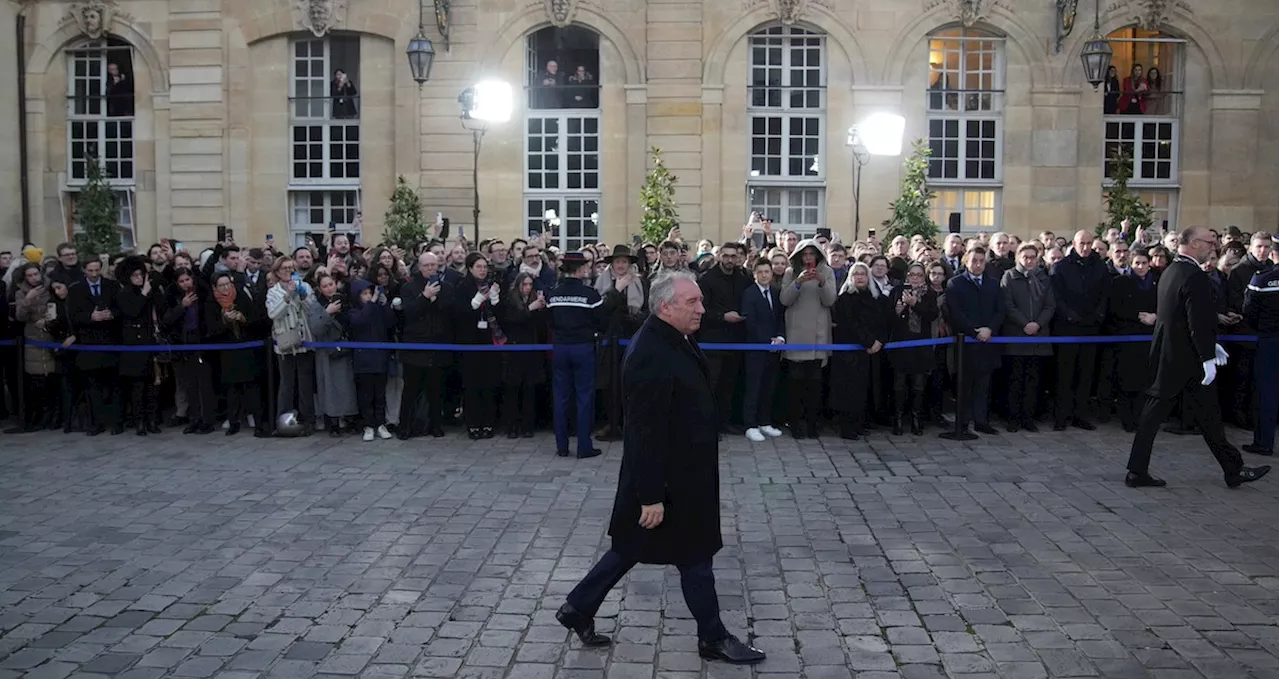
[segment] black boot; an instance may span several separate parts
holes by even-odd
[[[895,413],[893,417],[892,428],[892,434],[896,436],[900,436],[903,434],[902,419],[901,413]]]
[[[555,616],[556,620],[564,627],[575,633],[584,646],[591,647],[609,646],[613,641],[608,637],[596,632],[593,619],[583,615],[567,603],[560,607]]]

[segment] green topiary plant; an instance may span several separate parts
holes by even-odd
[[[408,185],[405,177],[399,176],[392,196],[389,208],[385,215],[384,231],[382,241],[384,245],[400,247],[407,252],[413,252],[416,246],[431,239],[430,226],[424,221],[422,205],[414,189]]]
[[[1110,228],[1123,229],[1122,224],[1127,218],[1129,227],[1127,231],[1130,238],[1139,231],[1150,228],[1154,219],[1152,206],[1143,201],[1137,194],[1130,191],[1128,187],[1133,171],[1132,156],[1119,145],[1108,161],[1112,171],[1112,184],[1107,188],[1104,198],[1107,219],[1097,225],[1096,234],[1100,236]]]
[[[904,162],[905,173],[901,182],[901,192],[891,205],[891,217],[882,222],[884,229],[883,237],[886,242],[900,235],[909,238],[918,234],[930,239],[938,233],[938,227],[932,220],[930,203],[936,194],[928,187],[929,157],[931,153],[927,140],[923,139],[914,140],[912,152]]]
[[[122,240],[119,228],[119,209],[116,196],[106,179],[97,158],[91,157],[86,159],[87,181],[75,198],[75,222],[80,228],[72,237],[82,262],[95,259],[104,254],[111,255],[121,251]]]
[[[671,229],[679,225],[674,195],[674,185],[677,179],[662,162],[661,149],[655,147],[650,150],[652,166],[641,189],[641,203],[643,210],[640,232],[641,240],[646,243],[659,244],[665,240]]]

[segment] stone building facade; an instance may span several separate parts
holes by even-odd
[[[0,164],[0,247],[17,247],[25,230],[44,248],[68,237],[88,153],[101,157],[119,198],[123,238],[144,245],[166,236],[193,247],[211,242],[218,224],[233,226],[241,243],[299,239],[332,223],[375,242],[398,175],[417,187],[428,214],[440,212],[471,233],[473,136],[459,121],[458,94],[476,80],[501,79],[515,86],[516,104],[511,122],[489,126],[479,154],[480,236],[508,238],[545,227],[545,210],[557,211],[561,246],[628,240],[640,218],[638,192],[654,145],[678,178],[677,199],[685,237],[735,238],[753,208],[801,231],[823,226],[852,237],[854,156],[845,140],[849,125],[881,110],[905,116],[908,139],[929,139],[937,222],[958,219],[964,231],[1068,232],[1101,219],[1106,152],[1122,146],[1133,154],[1134,185],[1154,205],[1158,222],[1274,230],[1277,217],[1277,16],[1275,3],[1253,0],[1193,4],[1174,0],[1101,0],[1101,32],[1112,38],[1118,67],[1112,96],[1086,84],[1078,54],[1093,31],[1093,3],[1064,0],[425,0],[57,0],[5,1],[0,6],[0,65],[9,83],[0,133],[8,162]],[[872,156],[863,168],[860,216],[864,231],[884,218],[901,176],[901,159]],[[421,87],[412,80],[404,49],[419,29],[419,16],[438,51],[429,81]],[[343,69],[356,92],[334,91],[335,70]]]

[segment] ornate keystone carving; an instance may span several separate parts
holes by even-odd
[[[299,25],[310,31],[317,37],[323,37],[332,29],[344,23],[346,18],[347,0],[296,0],[296,7],[300,14],[299,19]]]
[[[112,2],[108,0],[89,0],[71,5],[69,15],[76,23],[83,34],[90,39],[99,39],[108,33],[113,19],[119,12],[118,7]]]

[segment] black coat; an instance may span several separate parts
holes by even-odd
[[[734,268],[732,272],[726,274],[719,266],[715,266],[700,277],[698,283],[703,295],[703,303],[705,310],[701,326],[697,334],[699,341],[707,343],[736,343],[744,341],[745,328],[742,322],[730,323],[724,320],[724,315],[730,311],[739,312],[743,293],[749,286],[754,285],[749,275],[740,268]]]
[[[656,316],[650,316],[632,339],[623,361],[624,421],[624,451],[609,531],[613,550],[630,559],[651,564],[694,564],[710,560],[723,546],[720,525],[717,412],[706,360],[696,343]],[[664,523],[650,530],[638,526],[642,505],[664,504]]]
[[[401,288],[400,295],[402,301],[401,312],[402,321],[401,342],[421,344],[448,344],[452,342],[452,324],[448,307],[455,288],[451,284],[442,282],[440,291],[432,301],[422,295],[427,281],[416,276]],[[414,350],[399,350],[398,359],[404,366],[420,368],[443,368],[452,364],[452,354],[446,351]]]
[[[120,341],[121,345],[140,346],[156,344],[155,321],[160,312],[158,290],[152,290],[149,295],[143,296],[140,289],[135,289],[130,285],[125,285],[117,294],[117,301]],[[153,353],[133,352],[122,352],[118,359],[119,374],[123,377],[141,377],[149,375]]]
[[[243,324],[231,323],[225,319],[221,307],[211,293],[205,305],[206,317],[205,321],[209,342],[214,343],[239,343],[254,340],[253,329],[261,320],[260,305],[254,304],[242,290],[238,289],[234,309],[242,313],[246,320]],[[220,379],[223,384],[236,384],[254,382],[259,378],[260,369],[257,349],[248,348],[219,352]]]
[[[1202,362],[1214,358],[1217,339],[1217,321],[1211,283],[1206,273],[1188,259],[1178,258],[1160,275],[1157,296],[1157,316],[1149,357],[1155,379],[1147,394],[1158,398],[1171,399],[1190,386],[1198,384],[1203,377]]]
[[[77,345],[111,345],[117,342],[119,309],[116,304],[120,289],[118,282],[100,277],[100,296],[96,299],[92,296],[90,285],[83,279],[69,288],[68,305]],[[117,355],[112,353],[76,351],[76,367],[81,370],[94,370],[116,367]],[[93,321],[90,316],[97,309],[111,310],[115,317],[111,320]]]
[[[1154,313],[1157,309],[1157,288],[1154,282],[1144,291],[1139,280],[1131,274],[1112,278],[1107,325],[1111,335],[1152,335],[1153,327],[1142,323],[1138,318],[1139,313]],[[1151,384],[1153,376],[1147,357],[1150,352],[1150,344],[1133,342],[1115,344],[1117,378],[1121,391],[1133,393],[1145,391]]]
[[[457,344],[491,345],[493,341],[494,319],[492,306],[487,297],[478,310],[471,307],[471,302],[479,290],[479,283],[473,276],[467,275],[455,290],[451,306],[455,331],[455,340]],[[485,351],[459,352],[459,366],[464,386],[468,388],[497,388],[501,382],[501,358]],[[486,328],[479,327],[483,319],[488,319]]]
[[[891,293],[885,307],[889,320],[889,341],[906,341],[932,338],[932,324],[938,315],[937,296],[933,291],[927,289],[915,304],[914,311],[919,317],[919,330],[915,332],[910,331],[910,319],[911,309],[905,308],[901,315],[896,313],[896,305],[907,288],[898,286]],[[888,359],[895,372],[906,374],[927,374],[933,370],[936,365],[935,349],[932,345],[922,347],[893,349],[888,351]]]
[[[832,341],[836,344],[857,344],[870,348],[876,340],[886,344],[889,339],[889,311],[886,307],[887,297],[873,297],[869,289],[859,292],[848,291],[840,293],[832,308]],[[831,385],[854,384],[856,376],[870,371],[871,355],[864,350],[831,352]],[[850,402],[846,394],[836,387],[830,390],[830,407],[845,413]]]
[[[1097,334],[1105,319],[1110,279],[1104,260],[1092,253],[1084,258],[1073,252],[1053,266],[1050,272],[1050,281],[1054,290],[1056,306],[1053,331],[1055,335],[1068,336]]]
[[[984,276],[980,278],[980,286],[974,283],[968,275],[957,275],[948,282],[945,295],[947,315],[952,332],[970,337],[976,337],[978,328],[987,327],[995,334],[999,334],[1005,315],[1004,297],[998,280]],[[966,343],[964,347],[964,359],[968,368],[983,371],[993,371],[1002,364],[1003,346],[989,343]]]
[[[506,298],[498,307],[498,319],[501,327],[507,338],[507,345],[527,345],[538,344],[546,333],[547,313],[546,308],[530,312],[526,303]],[[501,353],[502,371],[502,380],[505,385],[535,385],[545,382],[546,372],[546,353],[542,351],[510,351]]]
[[[772,306],[762,293],[758,285],[753,282],[743,291],[739,309],[745,320],[740,324],[744,326],[745,335],[742,341],[755,344],[769,344],[773,338],[781,337],[785,339],[785,308],[780,302],[778,286],[773,285],[769,287]]]

